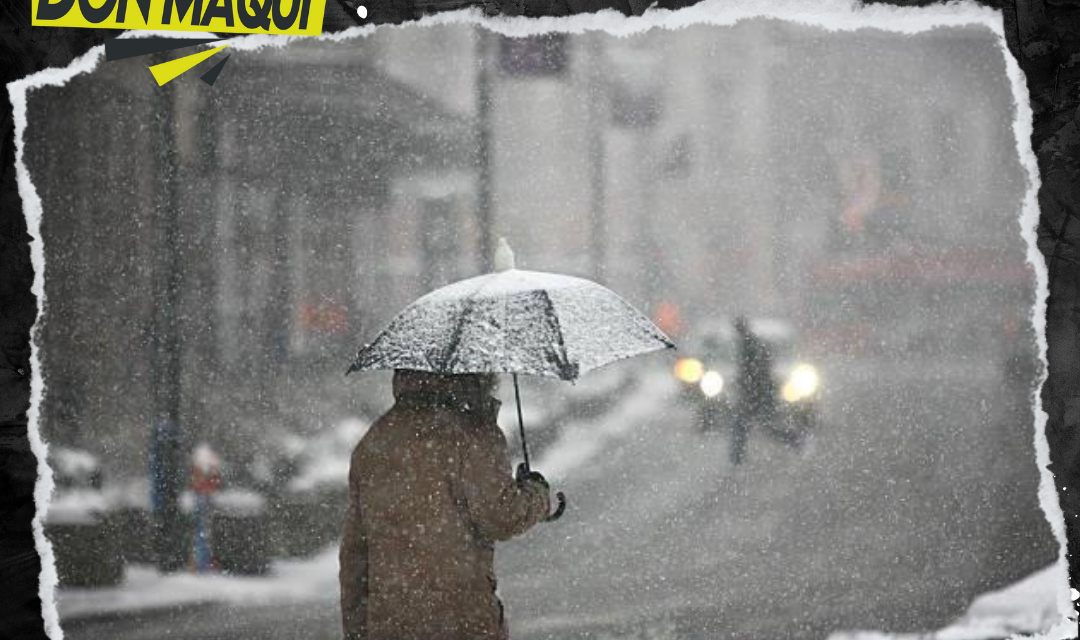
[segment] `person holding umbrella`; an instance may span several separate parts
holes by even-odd
[[[730,455],[732,464],[739,465],[745,458],[751,420],[760,420],[769,426],[776,419],[778,390],[773,375],[773,359],[767,344],[751,329],[748,319],[744,316],[739,316],[735,321],[734,326],[737,338],[738,375],[737,380],[738,392]]]
[[[495,257],[496,272],[457,282],[432,292],[408,306],[369,344],[360,349],[348,372],[393,369],[394,406],[367,431],[354,451],[350,468],[350,496],[340,555],[342,623],[348,640],[507,640],[508,631],[494,577],[494,543],[522,534],[539,522],[558,520],[567,505],[564,494],[557,492],[558,507],[550,514],[550,492],[546,478],[531,469],[520,404],[519,374],[546,376],[571,381],[591,370],[620,359],[675,346],[657,327],[611,291],[585,279],[516,269],[510,247],[502,239]],[[507,441],[496,422],[500,402],[493,397],[499,373],[513,376],[524,461],[512,478]]]
[[[506,639],[508,635],[502,605],[495,591],[494,543],[520,535],[549,516],[549,486],[542,475],[519,468],[518,478],[511,477],[507,442],[496,421],[500,401],[492,397],[496,376],[479,374],[445,375],[398,369],[393,377],[394,406],[367,431],[352,455],[349,482],[350,498],[340,554],[341,605],[346,640]]]

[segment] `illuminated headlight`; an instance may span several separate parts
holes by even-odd
[[[723,391],[724,381],[722,376],[719,372],[713,371],[708,371],[702,375],[700,382],[700,387],[703,394],[708,397],[714,397]]]
[[[688,384],[696,384],[701,381],[704,373],[704,368],[702,362],[694,358],[681,358],[676,362],[675,369],[675,376],[681,381]]]
[[[782,389],[782,396],[786,402],[796,402],[810,397],[817,392],[819,384],[819,377],[815,368],[807,364],[799,364],[792,369]]]

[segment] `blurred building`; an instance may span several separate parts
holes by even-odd
[[[1032,273],[1027,266],[1019,219],[1025,184],[1013,130],[1014,107],[1000,45],[986,29],[969,28],[919,33],[914,43],[872,30],[846,48],[831,47],[827,41],[787,29],[807,54],[776,81],[778,118],[790,123],[789,154],[804,154],[779,191],[781,217],[795,222],[779,234],[787,260],[777,265],[784,299],[822,348],[901,357],[990,354],[1013,347],[1027,321],[1034,293]],[[795,78],[810,78],[823,91],[796,90]]]
[[[416,292],[414,269],[438,274],[457,266],[439,262],[400,268],[418,255],[451,256],[458,241],[468,249],[467,234],[458,234],[455,220],[465,215],[456,191],[475,154],[471,119],[359,58],[329,64],[326,58],[270,51],[262,55],[238,54],[212,92],[195,77],[178,79],[170,93],[159,92],[141,59],[112,62],[31,104],[28,160],[47,214],[43,227],[48,265],[44,371],[48,385],[58,391],[46,401],[46,433],[56,441],[80,444],[133,464],[141,460],[153,414],[151,333],[154,329],[154,293],[173,248],[162,245],[163,199],[172,202],[178,217],[181,302],[178,317],[182,357],[181,412],[187,436],[224,440],[226,459],[242,459],[278,428],[309,429],[321,426],[329,414],[358,408],[341,377],[360,336]],[[431,220],[415,222],[414,242],[430,249],[422,253],[391,240],[402,209],[416,209]],[[163,160],[158,115],[174,107],[174,163]],[[426,233],[441,226],[454,234]]]
[[[183,417],[193,432],[237,443],[226,459],[277,430],[317,430],[339,414],[376,407],[387,399],[364,395],[375,386],[342,379],[349,356],[407,302],[433,287],[480,272],[481,233],[508,237],[521,267],[598,277],[632,303],[691,329],[695,320],[739,313],[791,316],[822,345],[890,342],[908,349],[924,336],[981,332],[981,345],[1027,310],[1027,278],[1016,218],[1024,187],[1012,136],[1012,100],[995,36],[978,28],[900,37],[868,30],[842,37],[777,21],[749,21],[732,28],[697,26],[619,38],[597,33],[509,40],[467,25],[379,29],[365,38],[297,40],[287,48],[237,52],[211,90],[191,73],[159,93],[141,58],[102,64],[97,72],[31,98],[26,161],[44,202],[47,307],[43,333],[47,431],[52,437],[138,461],[152,416],[150,347],[158,275],[171,248],[161,245],[161,202],[174,202],[181,224]],[[478,135],[484,125],[491,136],[491,230],[478,227]],[[164,158],[158,124],[175,107],[175,167]],[[486,54],[491,100],[485,120],[477,109],[480,56]]]

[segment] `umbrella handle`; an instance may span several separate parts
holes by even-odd
[[[552,522],[559,519],[564,513],[567,503],[565,495],[563,492],[559,491],[555,494],[558,502],[556,510],[545,519],[545,522]]]

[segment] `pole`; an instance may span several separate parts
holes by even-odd
[[[177,312],[180,300],[180,278],[179,223],[177,205],[177,169],[175,84],[168,83],[157,88],[156,107],[158,122],[156,147],[157,211],[154,217],[156,250],[153,258],[154,310],[151,346],[153,373],[154,427],[151,452],[152,500],[155,513],[155,547],[158,568],[166,572],[180,570],[186,563],[187,556],[178,499],[183,488],[182,427],[180,422],[181,370]],[[169,60],[168,54],[161,54],[161,62]]]
[[[516,404],[517,406],[517,414],[519,422],[519,429],[523,452],[525,466],[527,471],[531,470],[525,432],[523,424],[523,420],[518,379],[516,372],[513,377]]]
[[[478,247],[481,269],[485,273],[491,271],[493,266],[494,236],[492,206],[491,148],[491,130],[492,92],[491,81],[489,35],[479,24],[476,28],[476,42],[477,72],[476,82],[477,100],[477,117],[476,115],[478,166],[477,202]]]
[[[637,228],[638,250],[643,258],[640,262],[639,273],[642,283],[642,296],[648,309],[653,310],[659,301],[660,280],[666,275],[662,253],[653,228],[654,205],[655,197],[654,190],[658,181],[652,156],[652,124],[640,128],[638,133],[635,152],[637,163],[638,179]]]
[[[603,49],[601,41],[602,33],[593,33],[589,39],[589,75],[587,79],[586,95],[589,96],[588,151],[591,186],[590,213],[590,235],[592,260],[591,269],[594,280],[603,284],[606,273],[606,245],[607,241],[606,214],[606,197],[605,188],[606,154],[604,133],[607,113],[607,89],[602,68]]]

